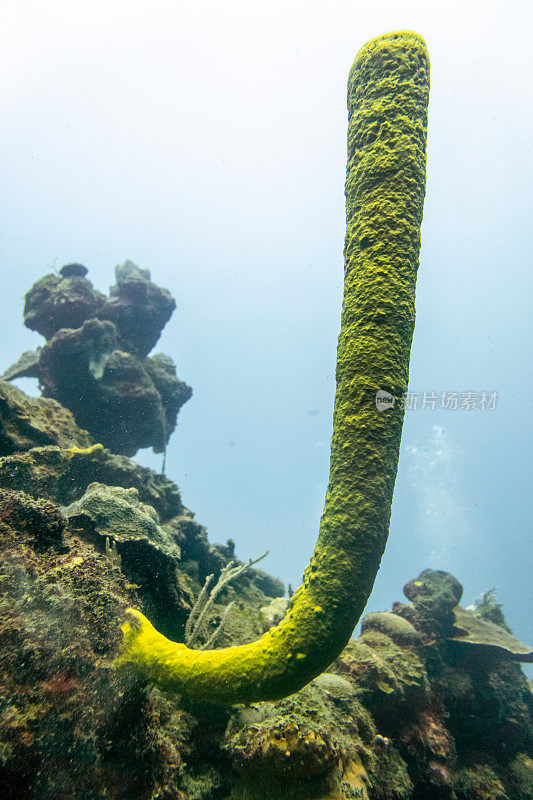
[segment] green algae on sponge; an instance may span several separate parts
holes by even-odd
[[[374,38],[359,51],[350,74],[348,88],[349,127],[346,190],[347,227],[345,249],[345,288],[337,358],[336,389],[329,483],[316,548],[284,619],[254,643],[211,651],[195,651],[163,637],[139,610],[129,610],[135,619],[123,624],[124,642],[116,663],[134,664],[152,683],[202,701],[225,703],[243,703],[276,699],[292,694],[323,671],[345,647],[370,595],[387,538],[403,420],[402,403],[392,402],[385,411],[376,409],[376,393],[381,390],[398,400],[407,389],[410,351],[415,315],[415,290],[425,185],[427,109],[429,90],[429,62],[425,43],[417,33],[401,31]]]

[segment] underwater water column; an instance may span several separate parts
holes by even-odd
[[[129,609],[135,620],[123,624],[124,640],[116,664],[134,664],[148,679],[163,688],[203,701],[234,704],[276,699],[294,693],[323,671],[345,647],[369,598],[387,540],[404,413],[399,400],[407,390],[410,351],[415,319],[415,290],[425,189],[427,110],[429,94],[429,60],[424,40],[415,32],[399,31],[374,38],[358,52],[351,70],[348,85],[349,126],[346,195],[345,288],[337,357],[336,391],[329,481],[317,544],[302,583],[292,599],[286,617],[254,643],[215,650],[197,651],[166,639],[139,610]],[[375,395],[381,391],[390,402],[378,410]]]

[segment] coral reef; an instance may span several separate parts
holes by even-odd
[[[183,638],[185,622],[207,574],[219,575],[230,560],[235,560],[234,547],[209,544],[205,530],[182,504],[178,489],[170,480],[86,440],[71,415],[54,402],[28,399],[20,390],[9,387],[9,430],[17,435],[4,438],[8,454],[0,459],[0,782],[2,796],[12,800],[69,797],[103,798],[160,797],[188,798],[183,786],[190,786],[194,798],[200,784],[210,791],[221,779],[215,766],[199,778],[183,765],[200,751],[202,719],[126,674],[119,675],[111,663],[121,639],[117,622],[133,602],[144,606],[168,635]],[[280,582],[251,567],[216,599],[207,628],[207,636],[216,628],[226,605],[233,601],[231,616],[222,637],[222,644],[251,641],[262,633],[261,608],[284,589]],[[32,446],[42,433],[48,442],[60,431],[61,445]]]
[[[10,455],[35,446],[56,445],[62,448],[77,446],[82,448],[90,446],[93,442],[89,434],[77,426],[71,413],[57,402],[50,399],[29,397],[17,388],[0,379],[0,456]]]
[[[49,340],[61,329],[75,329],[81,327],[84,321],[97,317],[105,303],[105,296],[94,289],[91,282],[86,278],[88,271],[82,264],[68,264],[61,268],[58,275],[48,274],[39,279],[31,288],[25,297],[24,310],[24,324],[30,329],[36,331]]]
[[[138,449],[151,447],[157,452],[163,451],[175,427],[178,411],[192,394],[191,388],[177,378],[175,365],[170,357],[163,354],[148,356],[175,307],[175,303],[168,291],[151,282],[150,273],[128,261],[116,267],[116,285],[111,288],[109,298],[96,291],[86,277],[87,269],[80,264],[70,264],[61,268],[59,275],[49,274],[38,280],[25,296],[24,321],[28,327],[41,333],[48,341],[35,352],[27,352],[2,376],[9,380],[22,376],[38,378],[43,396],[57,401],[72,412],[78,424],[115,453],[134,455]]]
[[[155,546],[172,530],[151,507],[140,502],[136,490],[80,482],[72,492],[80,498],[65,508],[50,498],[36,498],[21,490],[0,488],[0,784],[6,800],[31,800],[82,797],[91,800],[157,800],[310,800],[533,800],[533,737],[531,692],[518,662],[489,644],[482,658],[458,652],[446,604],[408,603],[396,603],[392,611],[368,614],[362,621],[362,636],[351,641],[328,670],[298,692],[282,700],[234,706],[199,704],[138,681],[131,671],[114,669],[113,659],[120,642],[116,621],[133,601],[164,617],[163,603],[150,598],[155,584],[162,582],[176,638],[183,637],[185,616],[202,585],[198,578],[208,564],[175,555],[174,569],[150,574],[149,561],[157,559]],[[254,583],[253,568],[225,588],[211,624],[214,631],[228,602],[233,602],[229,624],[222,634],[222,645],[251,641],[260,634],[267,598]],[[127,557],[128,525],[138,528],[132,539],[145,544],[135,566]],[[217,547],[219,562],[228,564],[228,547]],[[436,583],[459,583],[445,573],[436,574]],[[104,545],[113,526],[117,550]],[[432,584],[430,571],[424,572],[424,582]],[[78,481],[84,472],[76,471],[71,480]]]
[[[358,291],[347,290],[339,352],[339,378],[331,479],[319,542],[301,590],[288,602],[281,581],[235,558],[235,543],[209,544],[206,531],[183,504],[178,487],[170,480],[99,444],[56,399],[27,397],[20,390],[0,381],[0,796],[14,800],[326,800],[533,800],[533,758],[532,693],[518,662],[532,660],[532,650],[515,639],[490,589],[473,608],[461,608],[462,585],[449,573],[427,569],[404,586],[407,603],[395,603],[392,610],[370,613],[362,620],[360,636],[342,647],[372,582],[386,534],[401,424],[399,410],[375,411],[375,381],[396,393],[406,384],[424,161],[411,158],[423,150],[427,59],[419,37],[402,32],[373,40],[359,53],[351,79],[346,257],[347,279]],[[153,363],[170,376],[173,368],[165,356],[146,357],[173,308],[173,298],[150,282],[150,274],[126,261],[109,299],[93,290],[82,265],[70,264],[37,282],[26,298],[25,322],[49,340],[37,353],[26,354],[7,375],[36,374],[62,347],[84,357],[93,377],[124,368],[143,383],[139,363],[154,385]],[[271,698],[243,706],[243,682],[222,689],[218,672],[207,674],[216,700],[233,698],[237,704],[212,704],[154,686],[130,667],[115,668],[122,639],[118,623],[131,607],[143,608],[163,634],[181,643],[202,615],[197,634],[200,646],[218,636],[216,653],[256,653],[255,639],[279,646],[289,670],[280,673],[283,690],[299,689],[280,700],[275,678]],[[416,186],[411,212],[393,216],[403,179]],[[387,283],[389,244],[396,254],[397,288]],[[161,402],[171,408],[174,382],[159,382]],[[208,577],[216,586],[204,615],[200,601]],[[351,507],[350,479],[359,487],[362,509]],[[249,685],[256,679],[254,660],[241,663]],[[383,190],[391,220],[375,213]],[[297,689],[323,662],[330,659],[327,671]],[[361,472],[348,441],[352,435],[365,466]],[[161,442],[161,422],[153,418],[154,429]],[[299,656],[317,657],[311,668]],[[346,353],[355,349],[355,367]]]
[[[117,663],[133,664],[157,685],[203,701],[227,703],[277,699],[296,691],[323,671],[347,643],[369,597],[387,539],[404,412],[399,401],[380,413],[374,404],[378,392],[385,390],[398,400],[407,389],[410,350],[414,324],[414,301],[425,185],[427,108],[429,92],[429,63],[425,43],[418,34],[403,30],[373,39],[359,51],[350,74],[348,88],[349,121],[346,190],[347,230],[346,234],[344,299],[337,355],[337,379],[329,482],[315,551],[282,622],[268,630],[258,642],[241,647],[197,653],[162,636],[138,609],[130,609],[134,620],[124,624],[124,646]]]
[[[235,558],[234,543],[209,545],[205,531],[183,505],[177,487],[168,479],[88,441],[69,413],[49,400],[33,400],[7,386],[5,452],[0,467],[0,784],[8,800],[55,800],[59,797],[156,799],[286,800],[389,800],[481,800],[497,798],[533,800],[531,693],[516,658],[528,658],[529,649],[515,642],[493,597],[472,610],[460,609],[462,585],[447,573],[427,570],[405,585],[410,604],[396,603],[393,611],[372,613],[363,619],[361,637],[350,642],[326,673],[286,700],[231,707],[197,704],[139,682],[129,670],[116,671],[112,663],[121,641],[116,622],[133,603],[145,609],[167,635],[183,641],[187,617],[209,573],[218,577]],[[276,628],[287,610],[280,582],[252,567],[226,586],[214,605],[203,637],[207,641],[232,603],[220,641],[223,646],[253,642],[267,628]],[[474,645],[458,641],[458,619],[462,629],[473,620],[477,639]],[[479,623],[489,624],[490,638],[481,642]],[[62,445],[34,446],[36,441],[56,441]],[[500,646],[494,647],[495,627],[501,634]]]
[[[295,797],[295,786],[298,797],[336,798],[348,796],[368,798],[367,789],[371,783],[366,770],[371,760],[371,749],[376,732],[371,717],[356,697],[352,684],[333,675],[324,674],[292,697],[273,703],[266,702],[235,710],[225,731],[224,746],[231,759],[231,765],[237,776],[231,795],[232,799],[259,798],[263,800],[281,800]]]

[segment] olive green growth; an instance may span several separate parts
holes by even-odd
[[[124,643],[117,662],[135,664],[151,682],[198,700],[223,703],[243,703],[277,699],[295,692],[324,670],[347,644],[371,592],[387,539],[403,419],[400,397],[407,390],[409,361],[415,317],[415,289],[425,188],[427,111],[429,88],[429,59],[424,41],[416,32],[400,31],[377,37],[361,48],[351,69],[348,87],[349,128],[346,191],[347,225],[345,248],[345,289],[337,361],[337,380],[329,482],[316,548],[284,620],[254,643],[211,651],[192,650],[163,637],[138,610],[129,609],[136,619],[123,625]],[[396,400],[377,410],[376,393],[381,390]]]

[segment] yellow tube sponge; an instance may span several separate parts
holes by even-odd
[[[345,289],[337,361],[337,377],[329,483],[315,551],[284,620],[254,643],[211,651],[195,651],[164,638],[138,610],[129,609],[136,619],[123,625],[124,641],[117,663],[132,663],[159,686],[205,702],[243,703],[275,699],[292,694],[323,671],[346,645],[369,597],[387,539],[403,419],[400,397],[407,390],[410,350],[415,318],[415,295],[425,183],[427,110],[429,90],[429,59],[423,38],[411,31],[399,31],[374,38],[359,51],[350,73],[348,88],[349,125],[346,190],[347,224],[345,247]],[[377,410],[376,393],[381,390],[396,398],[385,410]]]

